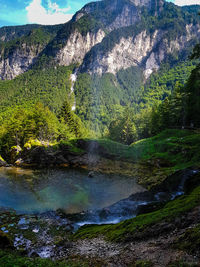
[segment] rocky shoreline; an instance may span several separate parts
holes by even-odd
[[[110,224],[110,228],[115,223],[141,215],[147,215],[160,210],[173,200],[182,195],[187,195],[195,186],[199,185],[199,167],[176,170],[165,160],[157,158],[136,161],[113,154],[95,141],[78,140],[75,149],[67,145],[61,145],[54,147],[37,146],[29,149],[21,149],[17,147],[12,150],[9,163],[20,168],[68,168],[73,167],[86,169],[90,178],[97,172],[109,174],[115,174],[137,178],[138,183],[144,186],[144,192],[137,193],[130,196],[102,209],[85,211],[75,214],[66,214],[63,210],[51,211],[40,214],[18,214],[13,210],[0,209],[0,216],[0,249],[16,251],[23,256],[48,258],[57,260],[80,259],[89,262],[89,266],[114,266],[118,267],[135,266],[182,266],[182,261],[191,264],[185,266],[198,266],[200,259],[200,254],[188,253],[176,245],[179,239],[191,229],[195,229],[200,223],[200,203],[196,203],[190,211],[169,221],[165,219],[142,230],[137,229],[133,236],[127,236],[125,242],[110,242],[103,235],[86,238],[76,238],[82,230],[87,232],[87,226],[80,227],[86,224]],[[12,166],[0,158],[0,166],[7,167]],[[148,265],[136,265],[136,262],[140,262]],[[169,265],[174,262],[178,265]]]
[[[143,214],[157,210],[164,206],[170,200],[175,198],[175,194],[180,195],[178,190],[182,190],[181,193],[187,192],[187,189],[199,170],[186,169],[185,171],[180,171],[176,173],[177,181],[172,187],[171,182],[175,175],[170,176],[158,187],[153,188],[149,191],[134,194],[127,198],[119,201],[111,206],[98,210],[88,211],[76,214],[66,214],[61,210],[54,212],[50,211],[42,214],[34,215],[18,215],[14,210],[0,209],[0,217],[1,227],[0,231],[1,249],[14,248],[24,253],[30,257],[37,257],[57,259],[65,258],[74,255],[96,257],[102,258],[106,256],[108,263],[115,255],[120,259],[121,265],[108,265],[111,266],[128,266],[122,263],[127,251],[122,244],[110,244],[100,238],[92,240],[81,241],[72,241],[72,237],[75,230],[86,222],[97,223],[106,223],[114,218],[128,218],[135,217],[136,215]],[[146,231],[140,239],[154,240],[154,247],[156,247],[158,242],[163,243],[163,235],[169,232],[172,240],[176,240],[172,236],[171,232],[176,231],[183,233],[184,231],[179,229],[184,229],[200,222],[199,212],[197,208],[195,212],[180,219],[173,224],[165,223],[158,224]],[[131,250],[136,251],[136,243],[131,243],[131,247],[125,246]],[[145,246],[143,241],[139,241],[138,246],[142,244],[147,248],[152,241],[148,241]],[[159,237],[154,238],[156,231]],[[140,258],[140,253],[137,252],[137,258]],[[169,183],[170,187],[166,187]]]

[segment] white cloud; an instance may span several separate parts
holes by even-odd
[[[42,4],[42,0],[32,0],[32,2],[26,7],[28,22],[31,23],[36,23],[46,25],[51,25],[64,23],[68,21],[72,18],[73,14],[68,14],[67,12],[71,9],[69,8],[71,7],[62,9],[55,3],[51,2],[51,0],[48,1],[48,10],[43,7]]]
[[[200,0],[176,0],[174,1],[176,5],[182,6],[187,5],[200,5]]]

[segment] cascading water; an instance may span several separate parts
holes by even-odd
[[[77,79],[77,71],[79,70],[75,69],[74,74],[73,72],[70,76],[71,84],[71,90],[70,94],[71,96],[74,92],[74,86]],[[72,111],[75,111],[76,109],[76,100],[74,96],[74,102],[72,106]]]

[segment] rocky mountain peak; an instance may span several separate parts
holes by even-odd
[[[12,79],[18,75],[26,71],[35,64],[44,65],[44,57],[46,61],[51,60],[52,64],[61,65],[79,64],[79,70],[87,72],[91,74],[117,73],[120,69],[126,69],[133,66],[142,69],[146,78],[150,76],[152,72],[157,71],[162,63],[175,56],[181,51],[182,55],[186,55],[197,38],[200,38],[200,22],[197,13],[197,8],[193,10],[185,10],[163,0],[103,0],[90,3],[86,5],[73,16],[72,20],[56,28],[46,26],[41,35],[41,29],[34,31],[35,37],[26,34],[31,30],[26,26],[15,30],[21,34],[23,28],[24,38],[16,41],[15,47],[5,41],[10,39],[11,34],[5,35],[4,31],[0,32],[0,37],[4,38],[4,42],[0,47],[0,79]],[[12,33],[14,29],[10,28],[8,30]],[[38,46],[38,40],[42,43]],[[32,24],[31,29],[36,27]],[[45,41],[49,38],[49,42]]]

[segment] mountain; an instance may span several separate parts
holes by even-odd
[[[4,27],[0,28],[0,78],[4,80],[5,79],[12,79],[22,73],[26,72],[30,67],[36,61],[39,56],[41,52],[49,42],[51,40],[55,37],[57,32],[63,25],[48,26],[34,25],[26,25],[24,26],[14,26]]]
[[[155,86],[150,85],[151,77],[157,73],[166,73],[172,67],[177,67],[184,72],[177,79],[173,73],[172,82],[159,92],[159,100],[163,100],[172,90],[177,80],[184,84],[190,73],[191,69],[188,63],[184,63],[194,46],[200,39],[200,20],[198,13],[200,6],[196,5],[184,7],[179,7],[163,0],[104,0],[87,4],[73,16],[72,20],[62,25],[51,26],[31,25],[12,27],[4,27],[0,29],[0,79],[14,81],[1,81],[0,86],[1,106],[5,107],[11,104],[22,104],[28,101],[35,102],[39,100],[49,107],[53,112],[58,112],[66,98],[70,98],[70,102],[74,107],[76,114],[90,127],[101,127],[100,131],[109,125],[110,121],[123,112],[125,106],[132,104],[136,111],[150,94]],[[70,79],[69,69],[75,76],[75,85],[70,89]],[[60,83],[55,82],[55,77],[59,72]],[[68,78],[68,85],[63,84]]]
[[[6,27],[0,29],[0,39],[5,42],[1,46],[0,70],[0,79],[11,79],[26,71],[37,61],[44,55],[53,58],[54,64],[67,66],[76,63],[80,64],[80,71],[95,74],[111,73],[115,74],[121,69],[125,69],[134,66],[139,66],[143,71],[147,79],[154,70],[158,70],[163,62],[177,60],[177,57],[185,58],[187,54],[187,50],[200,38],[200,20],[197,15],[199,7],[195,6],[189,8],[185,7],[178,7],[163,0],[105,0],[88,4],[75,14],[71,21],[63,25],[55,26],[49,26],[29,25],[18,27]]]

